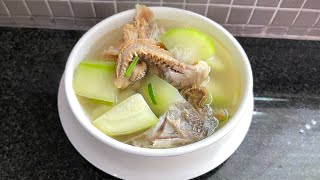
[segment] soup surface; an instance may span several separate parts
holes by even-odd
[[[234,62],[233,58],[228,51],[219,41],[214,38],[214,34],[205,34],[190,25],[171,20],[155,19],[150,20],[152,14],[148,8],[144,6],[137,6],[137,14],[133,22],[104,35],[88,53],[86,57],[78,67],[75,74],[73,87],[82,106],[94,125],[103,132],[113,138],[131,145],[148,148],[170,148],[192,143],[208,137],[229,120],[238,108],[241,94],[241,84],[240,73]],[[151,27],[146,37],[141,37],[139,29],[147,28],[143,26]],[[144,12],[150,12],[146,17]],[[132,26],[132,32],[127,33]],[[126,59],[126,55],[131,58]]]

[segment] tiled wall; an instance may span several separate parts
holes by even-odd
[[[125,0],[0,0],[0,26],[27,27],[62,28],[63,29],[87,29],[103,19],[115,13],[133,8],[135,3],[140,3],[149,6],[164,6],[180,8],[190,10],[208,17],[221,24],[235,35],[246,36],[283,38],[304,39],[320,40],[320,0],[133,0],[129,1]]]

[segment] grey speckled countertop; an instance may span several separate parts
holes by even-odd
[[[238,38],[247,53],[252,65],[254,77],[255,111],[250,129],[244,141],[238,149],[230,158],[217,168],[206,174],[195,179],[267,179],[320,179],[320,42],[286,40],[274,39]],[[59,81],[62,75],[67,58],[73,46],[84,32],[76,31],[6,28],[0,28],[0,175],[0,179],[114,179],[112,177],[99,170],[86,161],[73,147],[67,138],[60,123],[57,108],[57,92]]]

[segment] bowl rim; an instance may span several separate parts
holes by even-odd
[[[148,7],[152,10],[165,11],[175,11],[178,13],[188,14],[197,18],[210,24],[227,36],[227,39],[231,40],[231,41],[239,52],[245,68],[243,72],[245,78],[243,95],[238,108],[232,118],[220,129],[209,137],[194,143],[178,147],[166,149],[152,149],[137,147],[120,142],[106,135],[93,126],[91,122],[83,119],[84,117],[79,114],[73,105],[73,103],[78,103],[80,102],[75,102],[72,96],[76,96],[72,88],[73,72],[71,72],[72,63],[75,59],[77,52],[81,50],[80,48],[84,42],[92,36],[98,29],[102,28],[104,24],[112,22],[121,16],[127,16],[135,12],[135,9],[124,11],[113,15],[100,22],[87,31],[80,39],[73,48],[68,58],[65,68],[65,77],[64,81],[65,85],[65,91],[68,103],[72,111],[76,118],[85,130],[105,144],[110,146],[116,149],[124,151],[132,154],[144,156],[161,157],[175,156],[184,154],[201,149],[217,141],[227,134],[237,125],[244,115],[246,111],[246,106],[250,98],[249,97],[253,89],[253,80],[251,66],[247,56],[245,52],[237,40],[225,29],[221,25],[206,17],[186,10],[168,7]]]

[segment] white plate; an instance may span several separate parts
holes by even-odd
[[[238,147],[243,140],[249,128],[251,121],[253,109],[253,96],[251,96],[250,104],[248,106],[247,112],[236,127],[217,142],[205,148],[186,154],[180,156],[155,158],[139,156],[126,153],[108,146],[96,139],[83,128],[75,118],[67,102],[64,90],[64,84],[61,79],[58,94],[58,107],[61,123],[66,134],[72,144],[81,155],[88,161],[96,167],[105,172],[116,177],[124,179],[151,179],[155,180],[172,179],[190,179],[201,175],[215,168],[226,160]]]

